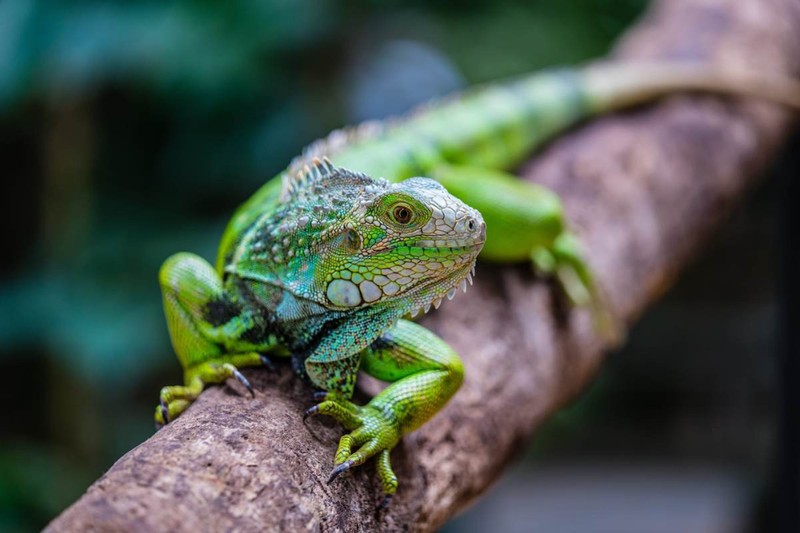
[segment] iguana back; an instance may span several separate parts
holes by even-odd
[[[312,144],[283,173],[267,183],[236,211],[223,236],[218,253],[216,268],[221,273],[243,234],[260,217],[270,213],[279,200],[281,176],[298,171],[314,157],[327,157],[338,166],[396,182],[414,176],[429,176],[437,166],[444,164],[503,170],[512,168],[542,143],[589,116],[635,105],[678,91],[699,90],[755,96],[800,108],[800,85],[793,81],[750,73],[715,71],[699,64],[635,64],[600,64],[581,69],[552,69],[521,77],[507,82],[478,87],[422,106],[401,118],[367,122],[359,126],[335,131],[327,137]],[[496,248],[489,239],[484,252],[493,255]]]

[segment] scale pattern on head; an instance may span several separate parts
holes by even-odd
[[[369,305],[390,305],[404,313],[412,313],[439,304],[445,295],[452,298],[458,285],[465,289],[485,237],[485,226],[479,213],[451,195],[438,182],[425,178],[413,178],[394,184],[334,166],[330,161],[315,159],[293,175],[284,176],[280,208],[256,222],[243,240],[231,265],[231,270],[241,276],[277,284],[297,296],[319,303],[329,309],[345,311]]]

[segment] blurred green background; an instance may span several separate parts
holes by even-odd
[[[433,1],[256,0],[151,2],[0,0],[0,151],[3,170],[1,205],[4,218],[0,272],[0,403],[0,531],[38,530],[83,492],[114,460],[153,433],[152,413],[160,386],[180,381],[180,370],[169,345],[156,278],[160,262],[173,252],[189,249],[211,259],[231,211],[311,141],[344,124],[399,113],[420,102],[466,86],[558,64],[580,62],[606,53],[614,40],[644,9],[647,0]],[[505,489],[535,500],[531,482],[564,472],[583,471],[585,461],[614,468],[614,459],[637,452],[635,465],[668,464],[673,460],[729,465],[721,479],[746,501],[740,523],[759,524],[758,502],[766,494],[771,430],[769,380],[774,367],[751,354],[773,349],[774,291],[770,284],[737,302],[718,298],[732,289],[716,274],[741,252],[736,243],[764,241],[765,258],[751,266],[769,279],[773,266],[774,186],[759,193],[761,200],[743,212],[726,248],[725,237],[704,264],[632,334],[630,347],[613,358],[610,367],[580,403],[555,418]],[[492,495],[469,515],[447,526],[452,532],[491,521],[510,499]],[[745,339],[714,344],[754,313],[761,328]],[[706,327],[721,310],[725,313],[716,330],[674,331],[700,315]],[[707,440],[694,434],[721,420],[731,425]],[[539,474],[540,463],[557,470]],[[709,374],[720,388],[707,388]],[[514,524],[529,523],[524,512]]]

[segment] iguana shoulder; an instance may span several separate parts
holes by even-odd
[[[273,284],[291,292],[298,297],[321,303],[325,302],[324,287],[314,279],[320,257],[324,256],[324,248],[341,246],[340,239],[346,239],[349,221],[348,215],[369,199],[386,189],[387,181],[370,178],[364,174],[335,167],[327,158],[321,159],[314,157],[308,163],[296,161],[290,170],[282,175],[280,193],[267,209],[259,209],[257,205],[250,212],[256,218],[242,234],[224,267],[224,272],[246,279]]]
[[[218,252],[216,267],[220,273],[224,272],[226,265],[232,260],[236,249],[247,231],[261,219],[272,216],[289,197],[291,192],[303,191],[304,196],[318,194],[325,188],[330,187],[331,183],[324,184],[314,176],[313,171],[318,168],[316,162],[330,159],[346,148],[366,143],[371,140],[380,138],[385,128],[382,122],[370,121],[355,127],[348,127],[333,131],[327,136],[314,142],[304,149],[302,154],[293,159],[288,168],[262,186],[244,203],[237,209],[228,224],[223,235]],[[355,175],[366,176],[361,172],[351,172]],[[306,181],[312,182],[310,187],[304,187]]]

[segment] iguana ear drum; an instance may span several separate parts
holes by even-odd
[[[363,245],[363,241],[359,233],[354,229],[348,229],[345,234],[344,244],[350,251],[356,252],[362,249]]]
[[[339,251],[343,250],[350,254],[358,253],[363,247],[363,240],[360,234],[354,228],[348,228],[343,231],[333,234],[325,244],[325,249],[332,251]]]

